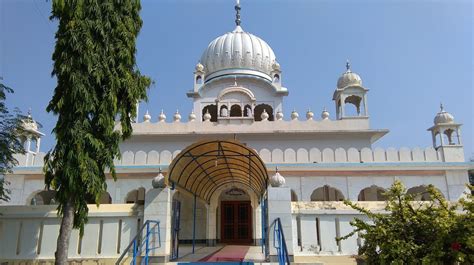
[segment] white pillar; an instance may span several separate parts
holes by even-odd
[[[25,150],[26,148],[26,166],[32,165],[33,164],[32,161],[33,163],[32,155],[30,149],[31,151],[31,136],[28,136],[27,139],[26,146]]]
[[[208,246],[215,246],[217,243],[217,238],[216,234],[217,226],[216,220],[217,209],[217,205],[212,203],[210,204],[206,204],[207,212],[206,240]]]
[[[363,99],[364,108],[365,116],[368,116],[368,109],[367,96],[365,93]]]
[[[171,249],[171,220],[172,198],[170,188],[167,187],[162,189],[153,189],[147,192],[145,198],[144,217],[144,221],[148,220],[159,221],[160,241],[161,247],[151,250],[150,251],[150,261],[154,262],[163,263],[168,262],[169,260]],[[158,247],[158,236],[154,234],[152,240],[150,241],[151,247]]]
[[[462,144],[461,129],[458,127],[457,127],[456,131],[458,143],[459,145],[463,145]]]
[[[340,101],[341,105],[341,118],[345,117],[345,97],[343,96],[341,96],[341,103]]]
[[[280,218],[283,229],[289,257],[292,262],[294,254],[293,247],[293,229],[297,229],[293,225],[292,219],[291,200],[291,191],[289,187],[268,187],[268,222],[269,226],[268,235],[268,244],[270,256],[270,261],[277,261],[277,250],[273,246],[275,224],[274,221],[278,218]]]
[[[36,153],[39,153],[40,149],[40,146],[41,138],[38,137],[36,140]]]

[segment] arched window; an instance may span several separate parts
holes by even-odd
[[[202,84],[202,78],[199,74],[196,78],[196,84]]]
[[[240,105],[236,104],[234,105],[232,105],[230,111],[230,116],[233,117],[242,117],[242,110]]]
[[[421,185],[419,186],[413,187],[407,190],[407,194],[412,195],[416,201],[428,201],[432,200],[431,196],[428,191],[427,187],[425,185]],[[440,194],[442,195],[441,191]]]
[[[278,74],[275,74],[273,80],[274,83],[279,83],[280,82],[280,78]]]
[[[37,193],[30,199],[29,204],[32,205],[53,205],[58,203],[55,200],[56,191],[50,190],[45,190]]]
[[[268,121],[274,121],[274,118],[273,109],[270,105],[266,104],[260,104],[256,106],[254,110],[254,120],[257,121],[261,121],[261,113],[262,115],[264,108],[269,115]]]
[[[327,185],[324,186],[319,188],[315,189],[311,195],[311,201],[340,201],[344,200],[344,197],[341,191]]]
[[[353,95],[346,97],[344,103],[346,103],[345,115],[348,116],[360,116],[361,112],[361,104],[362,98],[358,96],[354,95]],[[346,104],[350,104],[354,106],[355,108],[355,110],[347,107],[348,105]]]
[[[444,133],[446,136],[447,143],[446,141],[445,144],[453,145],[455,144],[453,140],[453,134],[454,130],[452,129],[446,129],[444,132]]]
[[[135,204],[144,205],[145,197],[145,190],[142,186],[141,188],[136,189],[129,192],[126,197],[125,202],[125,203],[130,204]]]
[[[298,201],[298,197],[296,193],[292,188],[291,191],[291,201],[296,202]]]
[[[226,105],[222,105],[220,108],[220,117],[227,117],[229,116],[228,109]]]
[[[202,119],[204,122],[204,114],[208,111],[211,116],[211,122],[217,122],[217,105],[208,105],[204,107],[202,111]]]
[[[373,186],[365,188],[366,189],[361,190],[358,196],[358,201],[383,201],[387,200],[387,197],[383,194],[386,192],[383,188],[373,185]]]
[[[244,117],[252,117],[252,110],[250,105],[248,104],[244,106]]]

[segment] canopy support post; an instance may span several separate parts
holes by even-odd
[[[193,213],[193,231],[192,248],[192,252],[194,255],[195,251],[195,240],[196,224],[196,198],[197,198],[196,194],[194,194],[194,198]]]

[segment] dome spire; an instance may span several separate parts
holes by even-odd
[[[346,62],[346,72],[351,72],[351,68],[350,70],[351,67],[349,59],[347,59]]]
[[[236,0],[235,11],[236,9],[236,18],[235,20],[236,26],[240,26],[241,22],[240,15],[241,6],[240,8],[240,0]]]
[[[444,111],[444,107],[442,103],[440,103],[440,112],[443,112]]]

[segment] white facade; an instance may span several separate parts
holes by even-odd
[[[168,121],[163,113],[146,113],[143,121],[133,124],[134,135],[121,145],[122,158],[116,161],[118,180],[107,179],[107,192],[102,203],[120,204],[135,203],[144,207],[144,211],[127,214],[129,210],[107,216],[112,224],[126,215],[125,222],[134,223],[121,240],[129,240],[137,223],[148,218],[162,218],[163,251],[158,254],[169,257],[171,205],[174,200],[181,200],[182,206],[180,241],[192,241],[193,195],[185,190],[166,188],[158,192],[152,188],[151,181],[161,169],[166,177],[171,162],[182,154],[182,150],[198,141],[233,139],[256,151],[263,162],[270,176],[274,174],[277,167],[285,180],[285,186],[268,191],[269,209],[268,218],[281,217],[289,232],[285,231],[292,255],[349,255],[357,253],[358,240],[354,238],[338,244],[334,239],[351,231],[349,221],[358,214],[344,206],[339,200],[368,201],[365,206],[380,210],[381,192],[399,179],[414,193],[432,183],[448,200],[455,201],[462,197],[468,178],[467,170],[473,165],[465,162],[459,124],[442,109],[431,129],[434,146],[393,149],[372,148],[372,144],[388,133],[388,129],[371,129],[368,108],[368,90],[362,86],[362,79],[347,66],[347,70],[338,81],[333,97],[336,108],[329,111],[335,114],[336,119],[330,119],[328,111],[323,112],[320,119],[312,113],[282,113],[282,103],[290,90],[282,86],[282,73],[274,52],[266,42],[242,29],[239,22],[235,30],[215,39],[207,47],[193,73],[194,86],[186,95],[192,99],[193,109],[189,121],[183,122],[181,117],[188,114],[168,113]],[[37,150],[24,156],[17,156],[20,165],[4,178],[10,182],[11,200],[6,205],[15,205],[23,215],[5,211],[0,212],[0,240],[15,239],[17,248],[3,246],[0,257],[8,259],[51,258],[54,254],[50,245],[43,240],[33,244],[48,245],[48,253],[44,247],[40,253],[17,251],[23,248],[38,249],[38,245],[28,246],[18,243],[26,228],[15,224],[27,216],[34,218],[38,214],[34,204],[55,204],[47,195],[36,196],[44,189],[44,178],[42,169],[44,154]],[[220,202],[227,200],[224,192],[235,187],[244,190],[252,208],[252,240],[257,244],[262,239],[260,194],[241,184],[221,186],[209,202],[197,197],[196,216],[196,239],[213,245],[221,237]],[[121,253],[116,249],[105,252],[92,254],[86,257],[116,257]],[[353,116],[345,111],[346,104],[355,104],[357,111]],[[103,233],[115,234],[118,228],[114,227]],[[87,237],[90,226],[97,222],[94,218],[86,228]],[[157,209],[165,209],[165,214],[159,214]],[[100,208],[93,214],[100,216]],[[35,231],[40,228],[27,226]]]

